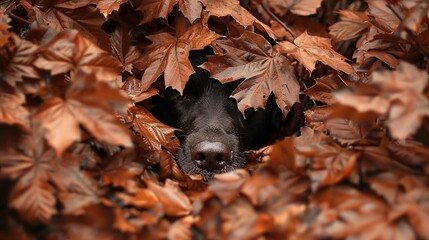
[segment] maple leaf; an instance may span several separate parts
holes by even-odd
[[[126,2],[128,2],[128,0],[118,0],[120,1],[114,0],[99,0],[97,4],[97,8],[98,8],[105,18],[113,12],[119,10],[120,5]]]
[[[336,52],[332,49],[331,40],[328,38],[323,38],[321,37],[308,35],[306,31],[299,36],[295,39],[293,44],[289,42],[285,41],[279,43],[281,50],[287,53],[289,53],[301,63],[302,63],[309,73],[312,73],[315,68],[316,61],[319,61],[331,67],[336,70],[338,70],[353,76],[357,76],[355,71],[348,63],[344,62],[345,57]]]
[[[53,97],[47,100],[34,116],[40,120],[44,128],[47,129],[46,138],[50,144],[54,147],[59,156],[69,145],[75,141],[80,140],[81,136],[80,124],[93,135],[96,139],[107,142],[114,145],[132,146],[129,131],[119,123],[112,110],[123,110],[129,100],[120,93],[119,90],[111,88],[106,82],[93,82],[91,76],[78,74],[72,78],[73,83],[67,91],[64,99],[57,97]],[[62,132],[57,130],[62,128]]]
[[[252,26],[256,26],[260,30],[266,32],[271,38],[275,39],[275,36],[271,28],[266,25],[260,21],[251,14],[244,8],[240,5],[240,1],[236,0],[219,0],[215,1],[211,0],[202,0],[201,2],[204,6],[209,16],[213,16],[222,17],[230,15],[232,17],[240,24],[245,27]]]
[[[71,0],[58,0],[54,1],[44,0],[22,0],[21,4],[27,12],[31,21],[36,21],[44,24],[58,31],[69,29],[74,29],[93,42],[103,47],[103,49],[109,49],[108,36],[100,27],[104,22],[105,18],[93,4],[95,0],[83,0],[78,2]]]
[[[193,50],[202,49],[221,36],[209,30],[207,25],[205,24],[199,19],[194,22],[191,26],[184,28],[180,28],[176,29],[176,36],[166,33],[161,33],[148,36],[152,43],[146,50],[146,54],[142,62],[147,62],[147,67],[142,78],[142,87],[143,91],[149,88],[152,83],[156,81],[159,76],[164,72],[165,83],[166,87],[171,87],[177,90],[182,94],[186,83],[188,80],[190,75],[195,72],[188,58],[189,56],[189,51]]]
[[[364,13],[356,11],[350,10],[341,10],[337,13],[340,15],[341,21],[335,23],[329,26],[329,31],[330,35],[334,37],[335,41],[346,40],[353,39],[361,36],[364,31],[368,29],[369,25],[369,20],[368,16]]]
[[[395,71],[382,71],[374,72],[371,77],[372,80],[368,86],[362,86],[355,92],[348,90],[341,91],[335,94],[336,97],[341,104],[355,108],[360,112],[365,112],[372,111],[381,114],[389,114],[386,123],[393,136],[399,139],[403,139],[415,132],[420,125],[423,117],[429,115],[429,101],[423,92],[428,83],[427,74],[409,63],[401,62]]]
[[[134,46],[130,46],[130,30],[124,27],[118,26],[112,34],[110,40],[111,42],[113,55],[118,59],[122,66],[122,71],[131,72],[133,64],[137,62],[137,60],[141,58],[141,54],[138,49]]]
[[[179,140],[175,137],[174,132],[176,129],[168,126],[162,123],[155,118],[147,109],[134,107],[130,109],[130,114],[132,114],[134,129],[142,135],[147,141],[147,142],[152,149],[160,151],[162,146],[171,152],[175,152],[175,151],[179,146]]]
[[[24,128],[29,129],[29,112],[27,108],[23,107],[23,105],[25,102],[24,96],[20,95],[7,93],[3,92],[0,92],[0,122],[8,124],[17,124]]]
[[[33,65],[37,57],[38,50],[38,46],[28,41],[22,39],[18,36],[16,34],[12,34],[10,38],[9,44],[4,48],[0,48],[0,76],[2,80],[6,82],[10,85],[14,87],[17,83],[22,82],[24,77],[35,78],[39,78],[39,75]]]
[[[299,101],[299,85],[290,62],[286,57],[280,54],[277,47],[272,47],[270,43],[261,36],[255,33],[245,31],[239,38],[231,38],[227,40],[218,40],[214,42],[215,47],[223,49],[226,53],[216,56],[209,56],[208,61],[201,66],[210,72],[212,77],[217,79],[223,83],[229,82],[244,78],[245,79],[234,91],[232,95],[238,102],[238,108],[244,114],[244,110],[251,107],[255,109],[260,108],[264,108],[271,92],[274,93],[277,104],[285,116],[294,103]]]
[[[322,0],[269,0],[270,5],[274,7],[275,8],[277,13],[279,13],[283,16],[286,12],[286,10],[290,10],[292,13],[303,16],[307,16],[309,15],[316,14],[317,9],[321,6],[321,4]]]
[[[38,67],[42,69],[50,70],[53,75],[70,71],[76,72],[79,71],[89,74],[94,74],[95,79],[102,81],[108,81],[116,79],[120,71],[120,66],[117,60],[85,38],[77,31],[73,30],[66,30],[55,35],[41,47],[41,56],[33,63]]]

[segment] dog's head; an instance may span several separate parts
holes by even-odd
[[[243,153],[243,140],[246,133],[244,120],[242,114],[240,113],[234,100],[229,98],[229,93],[225,87],[217,81],[209,79],[205,79],[207,82],[200,83],[186,93],[176,101],[176,108],[179,112],[179,126],[185,134],[178,152],[178,164],[185,173],[193,175],[202,175],[204,179],[210,179],[216,173],[224,173],[235,169],[244,167],[247,162]]]

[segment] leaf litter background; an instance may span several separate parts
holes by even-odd
[[[0,3],[0,154],[1,200],[0,239],[277,239],[429,239],[429,120],[428,58],[429,54],[429,9],[426,0],[324,0],[269,0],[244,2],[220,0],[174,0],[170,1],[152,0],[92,0],[74,1],[20,0]],[[232,94],[240,110],[264,108],[271,93],[283,114],[283,128],[275,136],[278,141],[270,147],[250,152],[248,168],[217,176],[208,184],[199,177],[182,174],[173,158],[179,143],[174,134],[175,129],[161,123],[150,114],[150,98],[167,86],[182,92],[189,77],[194,71],[188,58],[191,51],[209,47],[215,52],[202,67],[223,83],[244,79]]]

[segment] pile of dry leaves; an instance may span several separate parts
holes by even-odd
[[[429,89],[428,85],[429,31],[429,6],[426,0],[265,0],[254,1],[208,0],[80,0],[11,0],[0,3],[0,187],[2,191],[0,203],[0,239],[283,239],[429,239],[429,204]],[[189,76],[195,72],[188,58],[191,50],[210,48],[216,53],[201,66],[222,83],[245,79],[233,93],[240,110],[263,108],[272,93],[285,118],[293,110],[305,116],[305,125],[296,133],[273,144],[270,159],[256,157],[264,150],[252,152],[253,159],[247,168],[216,176],[212,182],[203,182],[199,176],[189,176],[181,172],[173,157],[179,143],[172,128],[161,123],[150,114],[148,99],[157,94],[162,85],[182,92]]]

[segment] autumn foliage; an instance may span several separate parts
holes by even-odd
[[[259,1],[205,0],[120,0],[50,0],[8,0],[0,4],[0,226],[0,239],[322,239],[429,239],[429,89],[428,85],[429,59],[429,4],[423,0],[265,0]],[[264,108],[271,94],[282,113],[284,122],[272,147],[248,152],[249,163],[246,168],[215,176],[210,182],[182,173],[175,160],[175,152],[179,145],[174,129],[158,121],[151,113],[151,98],[168,86],[182,93],[189,78],[195,71],[189,59],[192,50],[210,49],[213,53],[201,67],[222,83],[242,81],[232,94],[240,110]],[[299,126],[299,117],[291,119],[291,115],[302,116],[305,124],[291,132],[287,125],[292,121]]]

